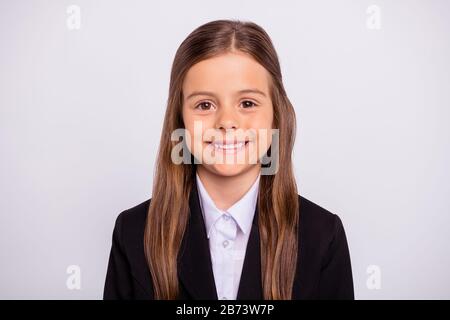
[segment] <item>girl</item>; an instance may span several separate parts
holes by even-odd
[[[194,30],[182,43],[176,52],[171,73],[169,95],[156,166],[152,198],[121,213],[116,220],[104,291],[104,299],[354,299],[350,257],[344,229],[340,218],[298,194],[291,159],[296,131],[295,113],[283,87],[281,71],[276,51],[267,33],[259,26],[250,22],[219,20],[207,23]],[[173,138],[182,130],[182,143]]]

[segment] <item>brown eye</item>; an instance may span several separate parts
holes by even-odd
[[[201,102],[203,103],[199,103],[196,107],[196,109],[200,109],[201,110],[206,111],[210,110],[211,106],[211,103],[209,102]]]
[[[251,108],[257,105],[253,102],[249,100],[246,100],[242,102],[243,107],[247,109]]]

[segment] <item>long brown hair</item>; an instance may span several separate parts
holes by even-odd
[[[172,67],[167,105],[155,169],[152,198],[147,217],[144,238],[144,246],[146,258],[152,277],[155,299],[177,299],[179,288],[177,269],[178,254],[190,214],[189,197],[194,181],[195,164],[175,164],[171,159],[172,148],[179,142],[171,140],[171,134],[175,129],[184,128],[182,116],[182,107],[183,97],[182,86],[185,75],[191,66],[200,61],[231,50],[238,50],[249,54],[271,74],[271,97],[274,110],[274,127],[279,129],[279,168],[275,175],[261,175],[258,199],[258,219],[260,236],[261,274],[264,299],[291,299],[293,285],[296,272],[298,244],[299,204],[291,157],[296,133],[295,113],[284,89],[278,57],[269,35],[256,23],[233,20],[218,20],[204,24],[193,31],[181,44],[176,53]]]

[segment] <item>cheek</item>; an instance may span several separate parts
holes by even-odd
[[[188,112],[183,108],[182,118],[184,126],[185,132],[186,138],[185,136],[186,141],[185,142],[190,151],[194,150],[193,149],[194,137],[194,120],[191,114]]]
[[[258,152],[260,155],[267,151],[270,146],[272,142],[272,129],[274,128],[272,112],[268,112],[254,117],[250,122],[250,127],[256,130],[257,134],[258,146]]]
[[[203,119],[199,120],[199,119],[195,117],[191,117],[187,116],[188,117],[184,117],[184,122],[185,128],[190,138],[190,142],[188,139],[186,142],[192,154],[194,150],[196,154],[200,152],[203,148],[204,143],[203,140],[207,138],[205,131],[210,128],[212,128],[208,119]]]
[[[253,117],[249,119],[247,127],[248,128],[256,129],[259,132],[270,131],[273,127],[273,120],[271,116],[269,115],[259,115]]]

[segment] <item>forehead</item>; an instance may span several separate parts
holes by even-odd
[[[240,52],[229,52],[199,62],[191,67],[187,73],[183,83],[183,91],[185,96],[191,92],[197,90],[204,90],[213,91],[219,94],[230,94],[243,89],[255,88],[267,93],[269,92],[269,82],[270,76],[267,70],[253,58],[248,54]]]

